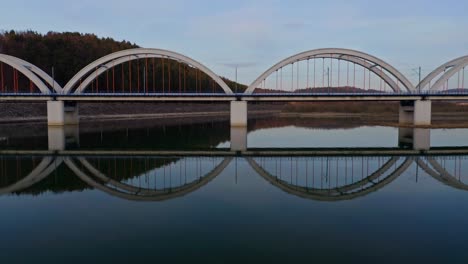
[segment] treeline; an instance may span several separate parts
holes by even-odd
[[[93,34],[85,34],[74,32],[50,32],[43,34],[32,31],[9,31],[0,33],[0,53],[11,55],[27,61],[37,66],[50,75],[54,75],[55,80],[62,86],[84,67],[95,60],[111,53],[125,49],[138,48],[138,45],[125,41],[117,41],[111,38],[100,38]],[[210,77],[198,70],[187,65],[173,60],[157,58],[141,58],[110,68],[99,76],[89,85],[88,90],[95,92],[153,92],[174,92],[179,91],[184,92],[222,92],[220,88]],[[12,68],[4,64],[0,64],[0,91],[7,92],[18,92],[33,91],[33,85],[26,77],[19,74]],[[234,89],[235,83],[227,79],[223,78],[229,86]],[[238,91],[243,91],[247,86],[238,84]]]

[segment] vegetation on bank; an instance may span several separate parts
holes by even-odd
[[[43,34],[32,31],[11,31],[0,32],[0,53],[11,55],[27,61],[37,66],[52,76],[52,67],[54,71],[54,78],[62,86],[84,67],[95,60],[108,54],[122,50],[140,47],[134,43],[127,41],[117,41],[111,38],[100,38],[93,34],[86,34],[75,32],[50,32]],[[127,92],[132,88],[142,85],[144,68],[146,72],[148,89],[161,89],[176,91],[181,87],[181,78],[185,76],[184,86],[187,92],[196,90],[206,92],[219,89],[207,75],[187,65],[180,65],[177,61],[157,59],[143,59],[115,66],[111,83],[105,87],[109,80],[109,76],[102,74],[97,83],[101,83],[101,89],[112,87],[116,87],[116,91]],[[4,87],[13,87],[13,69],[4,65]],[[21,75],[19,89],[28,89],[29,83],[26,77]],[[223,78],[230,87],[237,86],[233,81]],[[238,92],[246,89],[246,85],[238,84]]]

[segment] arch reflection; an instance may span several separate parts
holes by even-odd
[[[196,190],[202,187],[208,183],[221,173],[229,164],[232,158],[219,158],[213,159],[207,158],[204,160],[197,159],[194,163],[188,165],[195,165],[196,170],[191,170],[193,166],[189,169],[189,179],[187,182],[187,161],[182,159],[165,164],[150,171],[144,171],[146,177],[152,178],[153,181],[149,180],[142,186],[140,180],[140,185],[136,186],[132,180],[120,181],[113,179],[109,172],[107,174],[102,172],[98,169],[88,160],[84,158],[77,158],[76,161],[70,158],[66,158],[65,162],[70,169],[83,181],[92,187],[114,196],[125,199],[137,201],[160,201],[183,196]],[[168,170],[170,183],[167,186],[165,181],[162,186],[158,186],[156,178],[158,174],[164,171],[164,182],[166,179],[166,169]],[[174,185],[172,182],[173,177],[170,173],[178,167],[179,169],[178,174],[180,181]],[[181,180],[184,176],[184,181]],[[183,169],[182,164],[185,166]]]
[[[456,189],[468,191],[468,183],[465,183],[466,179],[464,179],[463,175],[463,167],[468,165],[468,161],[466,156],[458,157],[454,157],[449,156],[445,157],[426,157],[422,159],[418,158],[416,161],[418,166],[422,169],[429,175],[433,178],[444,184],[448,186]],[[450,168],[453,172],[448,172]]]
[[[248,162],[257,173],[267,181],[273,185],[286,192],[297,196],[310,199],[324,201],[336,201],[353,199],[377,191],[393,181],[404,172],[408,169],[412,162],[411,158],[390,157],[382,159],[381,157],[375,158],[370,160],[374,164],[369,164],[369,158],[365,161],[364,157],[348,158],[333,157],[331,158],[287,158],[285,166],[291,168],[289,178],[281,176],[283,170],[281,163],[275,162],[274,167],[275,173],[271,172],[272,168],[266,169],[265,163],[261,166],[262,160],[259,161],[253,158],[247,158]],[[369,168],[369,165],[377,165],[376,163],[380,163],[375,168]],[[301,171],[306,173],[298,175],[296,171]],[[345,163],[344,167],[339,163]],[[297,175],[293,175],[295,170]]]
[[[164,156],[56,156],[0,156],[0,194],[22,194],[39,193],[52,190],[58,190],[57,192],[95,189],[119,198],[135,201],[162,201],[186,195],[204,187],[226,169],[234,157],[222,154],[210,156]],[[277,188],[289,194],[304,198],[321,201],[340,201],[353,199],[371,194],[387,186],[404,173],[406,173],[414,163],[416,170],[420,169],[436,180],[452,188],[468,191],[468,182],[464,172],[468,165],[468,156],[293,156],[289,157],[275,156],[253,156],[245,155],[246,164],[236,162],[236,166],[249,166],[262,178]],[[52,188],[43,183],[52,174],[59,177],[71,177],[78,182],[71,186],[64,185]],[[35,187],[43,189],[31,191]]]
[[[16,192],[26,189],[43,180],[57,169],[63,161],[63,158],[59,157],[31,157],[22,156],[18,157],[0,157],[0,176],[3,180],[0,186],[0,195]],[[16,179],[16,181],[12,181],[11,178]],[[13,173],[15,177],[11,177]]]

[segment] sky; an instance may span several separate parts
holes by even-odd
[[[93,33],[101,37],[111,37],[117,40],[126,40],[143,47],[168,49],[188,56],[207,66],[219,75],[234,79],[234,65],[238,65],[238,81],[249,84],[272,65],[285,58],[303,51],[329,47],[356,49],[371,54],[388,62],[416,82],[415,68],[421,66],[423,75],[450,59],[468,54],[468,1],[456,0],[435,1],[411,0],[374,1],[362,0],[331,0],[327,1],[299,0],[280,1],[270,0],[196,0],[192,1],[172,0],[86,0],[74,1],[52,0],[17,0],[3,2],[0,20],[0,30],[32,30],[44,33],[49,31]]]

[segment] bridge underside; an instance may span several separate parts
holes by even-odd
[[[403,125],[418,126],[427,126],[431,125],[431,110],[432,101],[427,99],[423,100],[421,97],[413,96],[387,97],[364,96],[351,98],[333,97],[326,97],[322,98],[306,97],[302,101],[318,102],[329,101],[400,101],[399,114],[399,124]],[[148,98],[138,97],[133,100],[126,98],[116,98],[106,99],[109,101],[124,101],[143,102],[147,101],[162,102],[185,102],[189,101],[198,102],[230,102],[230,123],[232,127],[247,126],[248,114],[248,102],[284,102],[301,101],[294,98],[282,101],[286,98],[264,97],[256,97],[238,98],[230,96],[219,97],[201,97],[194,99],[187,97]],[[91,102],[100,103],[104,98],[69,97],[59,98],[57,96],[56,100],[47,101],[48,125],[75,125],[79,123],[78,102]],[[442,98],[436,98],[433,100],[442,100]],[[66,100],[58,100],[66,98]]]

